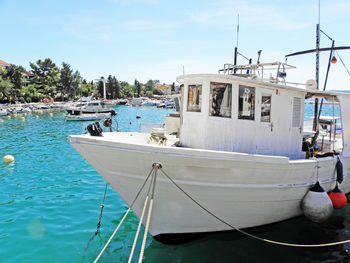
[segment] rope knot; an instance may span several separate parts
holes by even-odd
[[[152,167],[158,168],[156,169],[161,169],[162,167],[162,165],[158,163],[154,163],[153,162]]]

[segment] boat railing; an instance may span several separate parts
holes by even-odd
[[[141,122],[139,125],[139,132],[142,133],[151,133],[152,131],[152,129],[157,128],[164,128],[164,124],[162,123],[153,123]]]
[[[308,88],[309,84],[293,82],[286,81],[286,75],[287,77],[286,69],[292,69],[296,67],[285,63],[279,62],[274,62],[272,63],[247,64],[245,65],[234,65],[229,63],[225,63],[222,70],[221,68],[218,72],[218,74],[231,75],[248,78],[255,79],[268,83],[272,83],[293,86],[297,88],[304,87]],[[266,71],[270,71],[269,77],[266,77]],[[275,70],[275,73],[270,72]]]

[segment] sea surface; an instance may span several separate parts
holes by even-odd
[[[100,232],[86,249],[87,243],[95,231],[98,220],[105,187],[105,182],[98,174],[73,148],[67,141],[68,134],[82,134],[89,122],[64,122],[64,113],[53,111],[52,117],[48,112],[28,114],[23,122],[19,117],[10,119],[4,118],[0,126],[0,262],[93,262],[125,213],[128,207],[112,189],[108,186]],[[277,246],[247,237],[235,231],[207,234],[198,239],[177,245],[166,245],[157,241],[148,235],[143,262],[321,262],[350,262],[349,244],[325,248],[296,248]],[[350,205],[343,209],[335,212],[327,222],[320,224],[309,222],[304,216],[282,222],[246,230],[250,233],[265,238],[284,242],[299,243],[325,243],[350,239]],[[156,108],[117,106],[119,129],[123,131],[137,131],[141,122],[162,123],[169,110]],[[132,213],[127,218],[116,236],[101,258],[100,262],[127,262],[138,221]],[[8,165],[3,164],[2,159],[7,154],[14,155],[15,163]],[[305,116],[311,117],[313,105],[307,105]],[[323,114],[332,114],[330,105],[325,105]],[[139,250],[137,250],[133,262],[137,262]],[[339,115],[338,108],[335,115]]]

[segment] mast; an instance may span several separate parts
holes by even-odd
[[[316,67],[315,71],[316,87],[318,91],[319,89],[319,55],[320,35],[320,0],[318,2],[318,23],[316,26]],[[318,98],[315,98],[314,120],[313,125],[313,130],[316,131],[318,131]],[[316,138],[318,133],[316,132]]]
[[[316,26],[316,62],[315,77],[317,90],[319,90],[319,53],[320,35],[320,26],[318,23]],[[316,131],[318,123],[318,102],[318,98],[315,98],[315,108],[314,110],[315,112],[313,126],[313,130]]]

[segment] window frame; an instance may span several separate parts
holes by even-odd
[[[209,117],[220,118],[232,119],[233,114],[232,110],[233,94],[233,87],[232,83],[222,82],[210,81],[209,84],[209,100],[208,111],[208,115]],[[213,101],[212,94],[212,85],[225,85],[225,89],[226,89],[228,85],[230,89],[231,89],[229,99],[230,97],[230,107],[229,111],[228,111],[230,115],[228,116],[216,115],[212,115],[211,113]],[[221,103],[220,106],[221,108]],[[218,87],[217,89],[219,89]]]
[[[263,123],[270,124],[272,121],[272,93],[270,93],[262,91],[260,95],[261,100],[260,105],[260,122]],[[262,109],[263,101],[263,97],[270,97],[270,104],[269,117],[269,121],[262,121]]]
[[[186,111],[188,112],[201,113],[202,111],[202,106],[203,102],[202,104],[203,88],[203,84],[199,83],[197,84],[188,84],[187,87],[187,100]],[[191,85],[193,88],[193,86],[197,88],[200,92],[198,92],[198,98],[197,96],[199,103],[199,110],[197,110],[189,109],[189,100],[190,96],[189,95]],[[193,100],[193,96],[192,94],[192,98]],[[200,90],[199,88],[200,86]]]
[[[238,109],[237,118],[238,120],[242,120],[255,121],[256,119],[256,99],[257,91],[256,87],[252,86],[248,86],[239,84],[238,87]],[[240,115],[240,112],[244,109],[240,110],[240,98],[241,100],[240,94],[241,88],[244,88],[253,89],[254,93],[253,94],[254,97],[253,97],[251,105],[253,105],[253,118],[247,118],[243,117],[243,119]],[[242,104],[242,109],[243,107],[243,102]],[[251,109],[250,112],[252,112]]]

